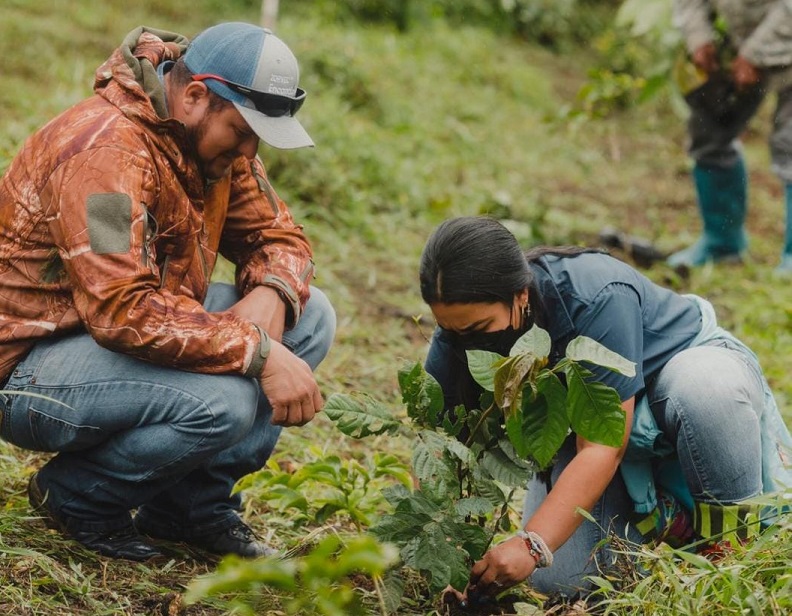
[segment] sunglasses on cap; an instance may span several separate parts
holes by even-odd
[[[286,96],[258,91],[236,83],[214,74],[197,74],[192,76],[192,81],[202,81],[208,79],[219,81],[233,91],[244,96],[253,102],[257,111],[270,117],[294,116],[304,103],[306,96],[306,92],[300,88],[296,88],[296,94],[294,98]]]

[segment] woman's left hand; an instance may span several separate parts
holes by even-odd
[[[472,568],[469,583],[465,594],[469,597],[473,595],[496,595],[528,578],[533,572],[536,566],[536,562],[523,539],[519,537],[512,537],[489,550]]]

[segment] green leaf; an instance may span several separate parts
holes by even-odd
[[[510,415],[520,406],[523,393],[523,387],[525,382],[533,373],[539,362],[531,353],[507,358],[499,367],[494,378],[494,389],[496,405],[504,411],[504,415]]]
[[[437,496],[442,496],[446,494],[458,493],[458,482],[451,462],[446,456],[446,440],[439,434],[428,431],[424,431],[418,434],[419,441],[414,448],[412,459],[413,472],[420,481],[430,483],[437,491]]]
[[[624,436],[626,420],[619,396],[614,389],[598,382],[587,381],[585,377],[592,374],[572,361],[566,369],[568,390],[567,399],[567,411],[572,429],[579,436],[591,442],[620,448]]]
[[[454,544],[448,541],[445,534],[437,522],[432,522],[424,526],[422,533],[415,537],[408,549],[401,551],[405,564],[428,575],[431,593],[439,593],[449,584],[460,590],[464,589],[469,576],[469,566],[465,552],[456,548]]]
[[[398,552],[394,546],[379,543],[373,536],[365,535],[359,535],[349,539],[332,567],[334,575],[336,579],[355,573],[364,573],[370,575],[380,575],[398,560]],[[324,570],[328,569],[325,562]]]
[[[440,521],[447,535],[455,545],[466,553],[471,562],[479,559],[484,553],[489,545],[492,538],[490,534],[483,528],[477,524],[473,524],[458,522],[450,523],[446,520]]]
[[[325,414],[334,422],[339,430],[345,434],[354,438],[362,438],[366,436],[387,433],[392,434],[399,428],[401,424],[384,405],[366,396],[353,397],[349,395],[335,393],[330,396],[326,402],[324,409]]]
[[[474,484],[473,490],[475,494],[484,498],[493,506],[493,508],[502,506],[506,501],[507,495],[504,491],[489,475],[489,473],[477,465],[473,470]]]
[[[697,554],[688,552],[684,550],[675,550],[673,555],[680,557],[681,559],[698,568],[714,572],[718,570],[714,564],[704,556]]]
[[[512,460],[500,449],[493,449],[483,453],[481,461],[481,465],[493,479],[501,483],[510,487],[524,487],[531,475],[532,469],[526,465],[519,465]]]
[[[541,360],[546,360],[550,353],[551,349],[551,339],[549,333],[545,330],[535,325],[524,334],[517,340],[510,351],[510,356],[514,356],[529,353]]]
[[[300,492],[286,486],[280,485],[274,485],[271,489],[267,490],[264,496],[267,502],[281,510],[292,508],[296,508],[304,513],[308,511],[308,502],[305,496]]]
[[[263,584],[282,590],[292,591],[296,589],[296,577],[297,563],[291,560],[269,559],[244,559],[234,556],[228,556],[222,560],[221,564],[214,573],[196,578],[190,584],[185,594],[185,603],[194,603],[203,598],[230,592],[239,592],[249,588],[259,587]]]
[[[454,509],[457,514],[462,517],[473,516],[481,516],[492,512],[492,504],[486,498],[480,497],[462,498],[454,504]]]
[[[464,427],[468,416],[468,411],[464,406],[458,405],[452,410],[443,414],[442,427],[443,431],[451,437],[455,437],[459,435]]]
[[[412,476],[410,468],[401,459],[390,453],[376,453],[374,456],[374,478],[387,477],[392,477],[406,487],[411,487],[412,483]]]
[[[545,468],[551,461],[563,443],[569,431],[570,424],[568,419],[566,402],[567,392],[562,383],[553,372],[545,372],[537,381],[537,396],[524,398],[520,411],[506,418],[506,430],[510,441],[519,455],[524,458],[531,457],[536,461],[540,468]]]
[[[606,347],[598,342],[586,336],[578,336],[569,343],[566,350],[566,357],[571,360],[578,362],[584,361],[604,367],[628,377],[634,377],[636,373],[635,368],[635,363],[610,350]]]
[[[444,397],[442,389],[436,379],[426,372],[420,362],[403,367],[398,373],[398,379],[403,401],[406,407],[408,415],[413,421],[420,425],[433,427],[437,426],[444,407]]]
[[[399,511],[392,514],[385,514],[378,520],[376,524],[369,528],[369,532],[382,541],[392,542],[398,545],[404,544],[415,538],[417,533],[421,532],[424,525],[430,522],[432,518],[427,515],[420,515],[410,511]]]
[[[386,612],[389,614],[397,612],[401,604],[404,595],[405,581],[398,569],[392,569],[387,572],[383,578],[383,598]]]
[[[466,350],[469,371],[471,375],[478,384],[486,391],[494,391],[494,376],[501,362],[506,359],[502,356],[493,352],[481,350]]]

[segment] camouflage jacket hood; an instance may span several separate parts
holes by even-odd
[[[284,203],[276,195],[259,160],[236,159],[226,177],[207,184],[191,156],[183,124],[168,117],[164,90],[156,73],[158,63],[177,59],[187,46],[185,37],[141,27],[132,32],[96,73],[95,94],[55,118],[28,139],[0,181],[0,379],[4,378],[36,341],[51,335],[87,330],[101,346],[156,363],[206,373],[247,373],[260,338],[254,325],[229,313],[207,313],[201,306],[219,252],[236,265],[236,285],[243,294],[259,284],[275,287],[290,307],[291,324],[295,323],[308,296],[313,267],[310,245]]]

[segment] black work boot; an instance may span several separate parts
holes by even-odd
[[[207,533],[197,537],[174,530],[169,532],[154,528],[149,528],[142,519],[138,516],[135,520],[135,526],[139,532],[151,538],[175,542],[181,542],[214,554],[223,555],[234,554],[244,558],[254,558],[272,556],[278,553],[275,549],[258,539],[253,530],[239,519],[231,527],[212,533]]]
[[[144,561],[164,556],[160,551],[143,541],[132,525],[117,530],[107,531],[80,530],[77,524],[73,520],[70,525],[66,517],[57,515],[48,508],[46,502],[46,491],[43,494],[37,481],[37,474],[34,474],[29,481],[28,492],[29,501],[34,513],[42,518],[47,527],[58,531],[72,538],[90,550],[109,557],[134,561]]]
[[[258,539],[252,529],[240,520],[234,525],[216,533],[209,534],[197,540],[190,542],[207,551],[220,555],[233,554],[246,558],[254,558],[272,556],[277,554],[277,550]]]

